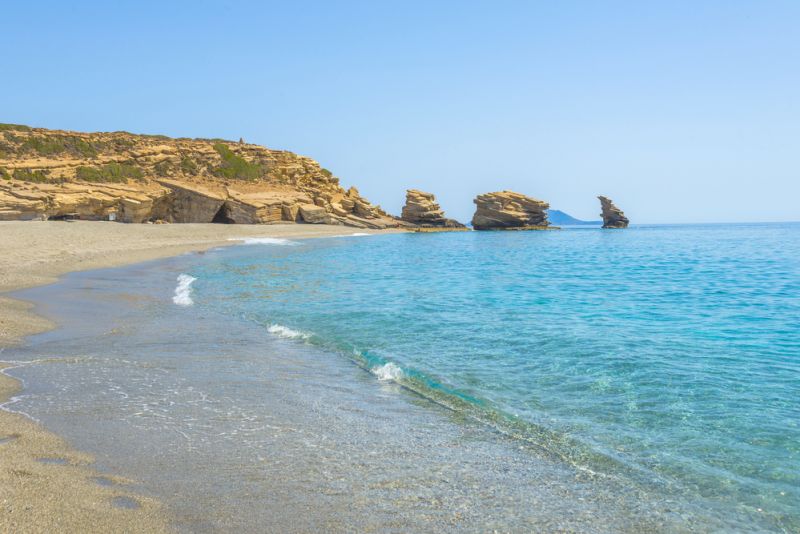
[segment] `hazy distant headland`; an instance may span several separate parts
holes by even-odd
[[[600,226],[603,224],[602,220],[587,221],[578,219],[560,210],[552,209],[548,209],[548,219],[553,224],[561,226]]]

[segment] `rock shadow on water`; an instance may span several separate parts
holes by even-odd
[[[91,478],[91,480],[100,486],[107,487],[111,487],[117,484],[115,481],[107,477],[103,476],[96,476]]]
[[[13,441],[17,439],[18,439],[19,436],[15,434],[11,434],[13,435],[4,436],[0,437],[0,445],[2,445]]]
[[[44,464],[57,465],[69,465],[69,461],[67,459],[55,457],[41,457],[36,459],[37,461]]]
[[[115,508],[119,508],[132,510],[139,509],[141,506],[139,502],[132,498],[125,496],[116,496],[111,499],[111,503]]]

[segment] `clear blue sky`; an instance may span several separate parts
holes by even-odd
[[[597,193],[613,197],[634,222],[698,222],[800,220],[800,1],[458,2],[201,2],[6,2],[0,22],[0,121],[54,128],[95,131],[121,130],[177,136],[238,138],[309,155],[378,204],[398,214],[409,186],[434,192],[450,215],[468,221],[476,193],[508,188],[547,200],[552,206],[583,218],[598,218]]]

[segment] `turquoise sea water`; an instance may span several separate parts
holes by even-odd
[[[586,468],[612,472],[619,469],[643,483],[708,498],[723,507],[747,507],[773,517],[776,524],[798,529],[800,509],[800,225],[645,226],[624,231],[580,230],[556,232],[427,234],[310,242],[292,246],[255,247],[194,269],[196,303],[246,317],[268,329],[345,354],[378,374],[400,382]]]
[[[800,530],[800,224],[635,227],[622,231],[581,229],[547,232],[405,234],[292,241],[270,240],[133,268],[72,275],[60,285],[27,292],[65,326],[5,355],[22,365],[11,373],[26,380],[26,394],[12,406],[34,416],[98,457],[101,466],[139,480],[182,511],[187,530],[260,530],[272,520],[280,530],[456,530],[634,532],[724,530],[794,532]]]

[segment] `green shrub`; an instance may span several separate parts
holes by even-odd
[[[4,131],[6,132],[2,132],[2,136],[7,142],[16,143],[14,144],[20,143],[22,142],[22,138],[21,138],[10,131]]]
[[[12,139],[8,139],[5,135],[9,135],[7,133],[3,136],[0,136],[0,159],[4,159],[9,158],[17,151],[15,144],[12,144],[15,136],[11,135]],[[6,141],[12,141],[10,142],[4,142]]]
[[[102,147],[102,144],[95,142],[87,142],[82,139],[78,138],[75,141],[74,145],[68,145],[68,150],[72,149],[84,157],[89,158],[95,158]]]
[[[324,176],[329,179],[333,177],[333,176],[332,172],[325,168],[321,168],[321,171]]]
[[[3,168],[0,168],[0,178],[4,179],[5,180],[10,180],[11,178],[11,176],[9,172]]]
[[[132,136],[134,135],[127,132],[113,132],[114,136],[107,142],[115,147],[127,147],[134,146],[135,142],[131,138],[126,136]]]
[[[59,154],[65,151],[64,144],[55,139],[51,138],[30,137],[21,146],[22,151],[32,151],[40,155],[52,155]]]
[[[237,155],[225,145],[221,143],[216,143],[213,148],[222,156],[222,162],[220,166],[214,169],[214,174],[218,176],[230,179],[234,179],[254,181],[262,177],[264,170],[262,166],[258,164],[249,162],[243,158]]]
[[[49,181],[48,176],[48,172],[44,170],[20,169],[16,169],[13,175],[14,179],[22,181],[33,182],[40,183]]]
[[[197,164],[191,158],[187,157],[183,157],[180,164],[181,171],[185,174],[192,175],[197,175],[199,171]]]
[[[143,172],[138,168],[128,164],[110,163],[101,167],[79,167],[77,170],[77,179],[88,182],[113,183],[127,183],[129,179],[140,180],[143,176]]]
[[[31,129],[29,126],[13,124],[8,124],[0,123],[0,131],[30,131]]]
[[[156,175],[163,177],[169,176],[169,175],[173,169],[173,166],[169,160],[164,160],[155,164],[154,168]]]
[[[24,151],[32,151],[39,155],[46,156],[60,154],[66,152],[72,155],[87,158],[91,158],[96,157],[98,151],[96,146],[76,136],[55,136],[53,137],[30,137],[22,144],[21,149]]]

